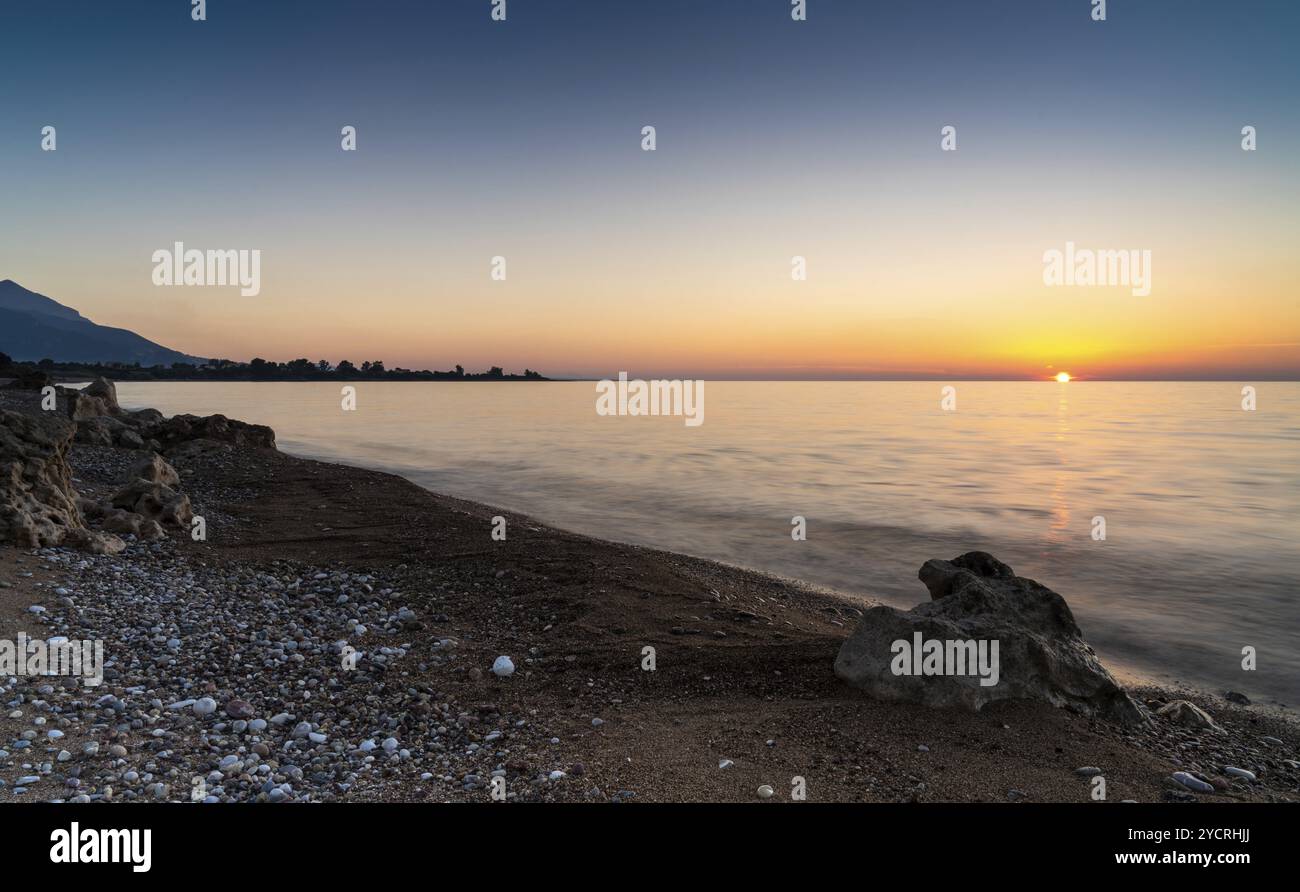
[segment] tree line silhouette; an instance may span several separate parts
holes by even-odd
[[[173,363],[169,365],[142,366],[138,363],[60,363],[47,358],[36,362],[17,362],[0,352],[0,376],[18,378],[41,374],[68,376],[102,377],[118,380],[222,380],[303,381],[326,380],[453,381],[549,381],[536,371],[526,368],[523,374],[507,374],[501,366],[492,366],[486,372],[472,373],[457,365],[450,371],[414,370],[399,367],[389,369],[382,360],[364,361],[358,366],[346,359],[334,365],[324,358],[315,362],[302,358],[281,363],[258,358],[245,363],[224,359],[215,359],[200,363]]]

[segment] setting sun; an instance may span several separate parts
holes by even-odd
[[[1055,380],[1060,383],[1066,383],[1070,381],[1071,377],[1068,373],[1063,371],[1059,373],[1055,376]]]

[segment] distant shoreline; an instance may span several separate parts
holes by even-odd
[[[14,362],[0,354],[0,379],[47,379],[49,383],[89,381],[99,377],[114,381],[131,382],[173,382],[190,381],[220,383],[235,382],[290,382],[437,381],[457,382],[466,381],[547,381],[552,380],[529,369],[523,374],[507,374],[499,366],[480,373],[465,372],[459,367],[454,371],[386,369],[380,364],[378,372],[354,368],[319,368],[288,371],[268,363],[261,368],[245,364],[204,367],[136,367],[118,364],[108,366],[91,364]]]

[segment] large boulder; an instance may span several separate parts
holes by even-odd
[[[86,529],[77,502],[78,496],[71,483],[71,474],[66,458],[76,428],[72,422],[48,413],[30,415],[0,409],[0,542],[9,542],[24,548],[66,545],[100,553],[113,553],[122,549],[124,543],[116,536]]]
[[[141,479],[134,479],[112,497],[111,506],[121,508],[162,524],[170,524],[180,527],[188,527],[193,517],[192,508],[188,496],[177,492],[163,483]]]
[[[84,388],[81,392],[90,397],[102,400],[113,415],[121,411],[118,402],[115,386],[113,382],[102,377],[97,377],[93,382]]]
[[[1086,642],[1063,597],[1034,581],[1016,576],[1011,568],[985,552],[970,552],[951,561],[927,560],[918,573],[933,599],[905,612],[884,606],[867,609],[857,629],[842,644],[835,662],[835,673],[845,681],[881,699],[914,702],[937,707],[959,706],[977,711],[989,702],[1008,699],[1040,700],[1085,714],[1125,723],[1149,722],[1143,710],[1123,691]]]
[[[117,416],[122,414],[117,398],[115,384],[99,376],[88,386],[80,390],[60,389],[66,398],[67,415],[70,419],[78,422],[103,416]]]

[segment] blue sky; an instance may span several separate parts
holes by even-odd
[[[279,358],[344,351],[422,367],[501,362],[578,375],[631,365],[648,371],[822,374],[795,361],[825,348],[828,365],[871,373],[872,359],[957,311],[996,316],[1000,293],[1033,307],[1031,258],[1073,236],[1119,246],[1154,245],[1185,308],[1260,293],[1256,314],[1276,318],[1296,229],[1300,3],[1111,0],[1106,23],[1091,22],[1089,0],[864,2],[809,0],[807,22],[792,23],[787,0],[509,1],[507,22],[491,22],[489,0],[338,2],[209,2],[207,22],[192,22],[186,1],[5,3],[0,20],[0,273],[86,312],[195,354]],[[148,280],[150,251],[178,240],[214,247],[261,247],[268,286],[257,302],[155,291]],[[1122,310],[1114,345],[1099,331],[1069,349],[1114,363],[1175,309]],[[801,251],[818,260],[795,326],[778,307],[792,297],[763,277]],[[1054,309],[1026,337],[1088,323],[1096,306]],[[481,270],[495,253],[516,261],[509,286],[492,291]],[[882,332],[857,358],[828,331]],[[597,350],[577,334],[602,314],[616,332]],[[939,126],[959,127],[958,164],[936,152]],[[1237,145],[1243,122],[1259,128],[1262,151],[1246,159]],[[965,269],[962,279],[909,287],[934,266]],[[660,146],[651,158],[638,150],[639,129],[655,124]],[[779,331],[790,331],[790,355],[764,365]],[[358,126],[360,151],[339,151],[341,125]],[[39,152],[39,129],[58,126],[58,153]],[[1197,260],[1227,240],[1217,272]],[[661,346],[687,325],[695,347]],[[647,316],[659,318],[638,336],[626,333]],[[1295,315],[1280,319],[1289,340]]]

